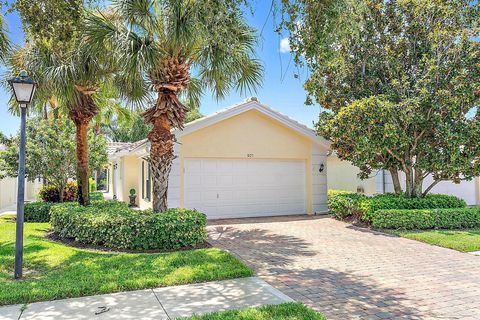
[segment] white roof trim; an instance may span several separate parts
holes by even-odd
[[[316,134],[315,131],[300,123],[254,100],[251,100],[219,111],[210,115],[196,120],[187,124],[183,130],[175,130],[174,132],[177,137],[179,137],[190,134],[196,131],[235,116],[251,110],[255,110],[275,120],[308,138],[313,142],[326,148],[330,148],[330,142]]]

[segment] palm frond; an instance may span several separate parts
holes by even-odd
[[[11,45],[10,41],[7,35],[8,31],[5,24],[4,17],[3,15],[0,15],[0,59],[3,63],[4,62],[8,59],[9,52],[10,54]]]

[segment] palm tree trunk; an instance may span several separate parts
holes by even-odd
[[[89,193],[89,176],[88,151],[88,140],[87,136],[88,132],[88,122],[80,121],[76,122],[76,136],[77,146],[76,150],[77,160],[77,172],[78,194],[78,200],[79,204],[85,206],[90,204]]]
[[[153,122],[154,126],[148,137],[151,143],[150,154],[150,162],[152,171],[153,187],[152,198],[153,212],[165,212],[168,208],[168,200],[167,196],[168,192],[168,180],[171,169],[172,163],[175,157],[173,153],[173,146],[174,136],[171,132],[171,124],[167,115],[164,114],[157,118]]]
[[[90,204],[89,191],[89,180],[90,174],[88,152],[88,125],[99,110],[91,96],[91,92],[86,93],[78,89],[80,88],[76,88],[77,92],[76,103],[70,107],[69,117],[72,119],[76,126],[76,141],[77,171],[78,195],[78,203],[85,206]]]

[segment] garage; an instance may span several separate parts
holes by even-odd
[[[281,215],[306,214],[306,200],[305,169],[306,165],[304,160],[232,159],[185,159],[184,167],[185,191],[185,207],[192,208],[208,213],[209,218],[251,217]]]
[[[329,142],[317,135],[314,130],[258,102],[254,97],[246,101],[189,123],[181,130],[175,130],[174,159],[169,177],[167,198],[169,207],[196,209],[206,214],[208,219],[255,217],[322,213],[328,211],[327,202],[327,158],[330,148]],[[116,194],[119,200],[128,201],[128,190],[133,189],[138,190],[138,206],[142,209],[152,208],[152,188],[150,168],[146,159],[149,154],[149,141],[142,141],[116,152],[110,156],[113,170],[121,170],[115,183],[119,184],[114,190],[125,190]]]

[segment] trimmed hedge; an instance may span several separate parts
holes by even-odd
[[[25,222],[49,222],[50,218],[50,210],[53,204],[48,202],[31,202],[25,204],[24,211],[24,216]]]
[[[350,216],[355,215],[359,216],[363,220],[367,222],[372,222],[372,216],[377,210],[398,209],[421,209],[454,208],[465,208],[466,204],[464,200],[454,196],[437,194],[430,194],[423,198],[408,198],[403,194],[399,195],[393,194],[385,194],[369,197],[351,192],[340,190],[328,190],[328,204],[331,212],[336,218],[343,219]]]
[[[54,205],[51,210],[51,222],[54,232],[60,237],[73,239],[81,243],[120,249],[145,250],[158,249],[162,250],[177,249],[184,247],[193,247],[204,242],[206,238],[206,216],[194,210],[180,209],[169,209],[165,213],[155,214],[150,211],[137,211],[129,209],[127,203],[112,201],[98,201],[87,207],[82,207],[73,203]]]
[[[359,206],[359,202],[367,197],[353,192],[342,190],[328,190],[328,206],[332,215],[336,218],[341,220],[351,216],[361,216],[362,214],[361,208]]]
[[[443,229],[471,228],[480,227],[480,208],[451,208],[449,209],[439,209],[407,210],[376,210],[371,216],[373,227],[383,229],[434,229],[432,228]]]
[[[434,194],[430,194],[423,198],[408,198],[403,194],[399,195],[391,194],[376,195],[378,196],[369,197],[365,200],[360,202],[359,205],[363,213],[362,219],[365,221],[372,222],[372,216],[377,210],[396,209],[424,209],[465,208],[466,204],[464,200],[450,195]]]

